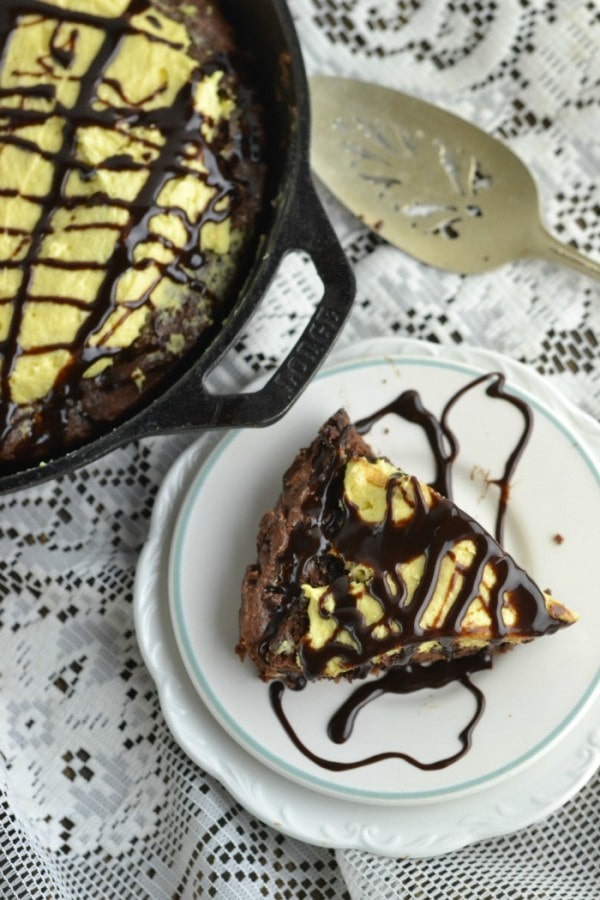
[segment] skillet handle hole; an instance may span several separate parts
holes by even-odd
[[[262,380],[259,376],[274,372],[295,345],[321,300],[324,292],[324,285],[311,258],[305,251],[291,250],[283,258],[268,289],[242,331],[214,368],[206,375],[204,382],[207,390],[217,396],[241,390],[250,393],[259,389]]]

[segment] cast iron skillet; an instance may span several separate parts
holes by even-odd
[[[271,204],[256,257],[229,317],[203,353],[148,404],[116,425],[112,430],[59,457],[0,476],[0,493],[28,487],[70,472],[93,461],[125,443],[142,437],[194,430],[268,425],[284,415],[310,380],[331,347],[348,314],[355,294],[353,274],[314,190],[309,167],[309,95],[300,48],[285,0],[221,0],[221,6],[246,46],[251,48],[263,101],[267,107],[268,139],[270,146],[269,193]],[[295,250],[305,251],[311,258],[323,283],[323,296],[294,347],[266,384],[255,392],[220,395],[209,391],[204,382],[256,309],[285,254]]]

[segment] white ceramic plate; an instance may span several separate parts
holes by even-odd
[[[268,689],[249,660],[242,665],[234,653],[241,584],[246,565],[255,559],[255,538],[261,514],[277,499],[281,476],[298,449],[311,441],[321,423],[342,404],[354,420],[376,411],[407,389],[417,389],[426,407],[438,415],[455,392],[490,370],[462,362],[414,356],[360,358],[331,367],[314,381],[284,419],[269,428],[231,432],[218,444],[196,475],[185,498],[172,540],[169,593],[175,636],[187,671],[209,709],[231,736],[266,765],[312,789],[336,796],[374,803],[432,802],[482,789],[535,762],[569,731],[591,700],[600,684],[600,661],[594,636],[600,633],[600,611],[591,573],[597,557],[597,540],[588,523],[600,520],[600,475],[576,433],[528,389],[510,379],[507,386],[527,400],[534,413],[533,431],[512,482],[505,545],[534,577],[580,613],[583,623],[500,657],[492,669],[471,678],[484,691],[486,707],[469,752],[456,763],[431,772],[396,758],[333,772],[295,748],[272,709]],[[405,696],[385,695],[360,713],[350,739],[340,747],[327,738],[327,721],[357,686],[317,682],[300,691],[285,691],[284,708],[295,732],[311,753],[336,763],[358,761],[377,754],[401,750],[426,764],[450,757],[460,748],[458,736],[476,710],[473,695],[458,681],[440,690],[426,690]],[[499,493],[489,481],[500,476],[523,428],[523,419],[511,404],[486,396],[484,385],[467,393],[456,405],[449,422],[462,448],[454,472],[454,499],[493,530]],[[432,474],[432,456],[418,427],[393,417],[384,419],[369,437],[375,448],[426,481]]]
[[[324,796],[303,787],[246,752],[239,739],[233,740],[219,725],[202,700],[184,668],[172,630],[166,603],[169,591],[166,569],[173,542],[173,529],[183,498],[193,492],[199,469],[215,449],[215,436],[204,437],[180,458],[165,481],[156,504],[150,537],[140,559],[135,592],[136,628],[142,651],[158,686],[164,713],[176,739],[194,760],[219,779],[247,809],[278,829],[304,840],[339,848],[353,847],[395,856],[406,855],[420,856],[446,852],[482,838],[510,832],[543,817],[566,801],[597,769],[600,758],[600,706],[592,691],[558,736],[547,741],[534,767],[515,767],[502,779],[496,779],[485,792],[463,792],[428,798],[430,802],[396,805]],[[587,468],[600,451],[600,429],[593,421],[574,410],[533,373],[505,359],[477,351],[452,351],[405,341],[378,341],[354,350],[357,357],[416,354],[433,362],[441,351],[445,362],[504,372],[512,386],[536,396],[549,417],[574,437],[576,453],[581,454]],[[564,665],[556,667],[556,654],[547,674],[548,688],[546,698],[553,699],[556,686],[565,676]],[[543,641],[554,646],[575,628]],[[567,547],[570,533],[561,516],[561,528],[566,538],[560,549]],[[589,449],[579,448],[580,441]]]

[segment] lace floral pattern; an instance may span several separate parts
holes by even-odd
[[[321,898],[397,896],[400,889],[440,899],[439,879],[455,879],[461,898],[583,896],[600,897],[598,780],[545,823],[448,860],[387,862],[351,852],[339,855],[289,839],[252,818],[212,779],[196,768],[172,740],[137,645],[131,610],[133,577],[159,484],[189,439],[169,437],[140,441],[64,479],[0,499],[0,822],[0,892],[4,898],[135,898],[242,897]],[[538,184],[543,218],[557,238],[600,260],[600,189],[598,164],[600,5],[542,0],[464,0],[290,0],[309,71],[348,75],[397,87],[449,108],[508,142],[531,168]],[[525,362],[551,378],[565,395],[597,418],[600,414],[600,284],[587,277],[537,260],[521,260],[486,275],[463,277],[426,267],[374,236],[320,187],[322,197],[357,276],[357,298],[339,346],[349,346],[359,338],[400,334],[438,343],[486,346]],[[310,314],[320,290],[309,261],[299,255],[288,258],[259,312],[228,356],[218,375],[221,385],[239,386],[276,365]],[[557,893],[558,862],[566,852],[577,875]],[[542,846],[547,865],[530,865]],[[522,893],[515,884],[516,872],[522,872]]]

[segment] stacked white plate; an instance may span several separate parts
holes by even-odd
[[[139,561],[135,594],[136,629],[143,655],[159,689],[163,711],[176,740],[201,767],[220,780],[237,800],[266,823],[301,840],[331,847],[363,849],[390,856],[431,856],[524,827],[560,807],[591,777],[600,764],[600,605],[596,596],[597,524],[600,520],[600,425],[571,406],[539,376],[523,366],[492,353],[471,349],[454,350],[413,341],[380,339],[360,345],[322,371],[283,419],[269,428],[205,435],[176,461],[157,497],[150,535]],[[409,695],[388,695],[369,704],[359,715],[350,738],[340,746],[327,737],[327,722],[354,686],[317,682],[283,697],[285,712],[309,756],[293,745],[271,707],[268,690],[250,661],[242,663],[235,653],[241,581],[247,564],[254,561],[257,526],[263,512],[277,500],[283,473],[300,447],[310,443],[323,421],[343,405],[354,421],[378,410],[405,390],[414,389],[437,417],[451,397],[482,374],[499,372],[506,378],[505,388],[527,403],[533,412],[533,429],[512,481],[504,537],[505,546],[536,580],[581,616],[577,624],[498,657],[492,669],[470,676],[485,695],[485,708],[469,751],[453,765],[427,771],[398,758],[331,771],[310,756],[349,763],[390,751],[408,753],[427,765],[459,750],[458,736],[473,714],[474,697],[459,682]],[[484,384],[465,393],[452,409],[450,424],[461,448],[453,469],[453,499],[492,531],[499,497],[495,484],[524,426],[516,407],[487,396]],[[425,481],[433,477],[433,457],[419,427],[388,415],[367,436],[374,448]]]

